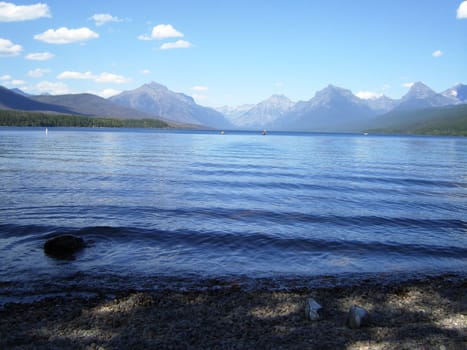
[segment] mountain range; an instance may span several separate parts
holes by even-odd
[[[360,99],[349,90],[331,85],[317,92],[314,97],[307,101],[292,102],[284,96],[274,96],[247,109],[242,106],[238,109],[222,107],[218,110],[224,112],[233,125],[240,129],[248,128],[257,129],[303,131],[359,131],[369,125],[374,125],[374,120],[381,120],[377,117],[393,111],[405,111],[446,106],[467,103],[467,86],[459,84],[441,93],[437,93],[421,82],[413,84],[408,92],[399,101],[383,96],[372,99]],[[284,102],[278,105],[278,99]]]
[[[33,96],[16,89],[0,88],[0,109],[6,109],[49,112],[67,114],[128,119],[134,118],[139,119],[151,118],[164,120],[175,126],[222,129],[306,131],[341,132],[359,132],[364,129],[381,127],[385,125],[391,125],[391,120],[396,114],[399,121],[401,115],[411,116],[411,113],[405,114],[401,112],[467,104],[467,86],[459,84],[441,93],[437,93],[421,82],[415,83],[401,99],[396,100],[383,96],[372,99],[362,99],[353,94],[350,90],[330,85],[319,91],[310,100],[294,102],[283,95],[274,95],[258,104],[233,107],[226,106],[216,109],[198,105],[190,96],[172,91],[160,84],[153,82],[135,89],[126,91],[107,99],[90,94],[46,95]]]

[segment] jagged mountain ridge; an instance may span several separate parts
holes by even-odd
[[[457,103],[458,101],[453,97],[447,97],[441,94],[437,93],[426,85],[421,82],[418,82],[413,84],[409,91],[402,97],[400,101],[394,109],[397,110],[409,110],[426,108],[433,107],[439,107]]]
[[[350,90],[344,89],[331,85],[317,92],[313,98],[307,101],[298,103],[286,114],[277,121],[276,125],[270,127],[276,129],[298,131],[298,130],[317,131],[353,131],[352,129],[357,123],[374,115],[374,113],[363,100],[352,94]]]
[[[377,98],[372,98],[364,100],[364,101],[368,106],[371,109],[377,114],[383,114],[388,112],[394,109],[397,105],[399,101],[387,97],[387,96],[383,95]]]
[[[196,125],[202,127],[224,129],[229,128],[259,130],[257,129],[307,131],[357,131],[365,129],[375,121],[382,121],[379,117],[389,112],[448,106],[467,103],[467,85],[458,84],[442,93],[437,93],[419,81],[399,100],[393,100],[383,96],[371,99],[362,99],[356,96],[349,90],[331,85],[319,91],[308,101],[293,102],[283,95],[275,95],[255,105],[244,105],[237,107],[224,106],[217,111],[196,104],[192,97],[171,91],[165,86],[155,83],[146,84],[134,90],[128,91],[107,100],[92,94],[46,95],[28,96],[14,89],[0,88],[0,108],[106,117],[127,118],[157,118],[170,122],[174,120],[185,125]],[[123,102],[130,106],[137,105],[139,111],[114,101],[123,96],[127,100]],[[158,114],[163,114],[162,118]]]
[[[283,95],[273,95],[268,99],[257,104],[241,115],[240,117],[233,121],[234,125],[246,127],[257,127],[261,128],[270,125],[287,113],[296,104]]]
[[[265,128],[271,130],[334,131],[356,131],[363,127],[376,117],[395,110],[411,110],[459,104],[467,102],[464,98],[467,93],[465,85],[459,84],[443,93],[437,93],[421,82],[413,84],[407,93],[400,99],[396,100],[383,96],[371,99],[362,99],[353,94],[350,90],[331,85],[317,92],[314,97],[307,101],[300,101],[289,106],[285,114],[282,110],[272,111],[273,104],[268,104],[269,99],[259,103],[243,113],[237,113],[234,118],[230,113],[232,123],[238,128],[253,129]],[[269,119],[259,112],[256,107],[267,104],[269,108],[268,112],[272,115],[281,115],[275,119]]]
[[[459,84],[458,84],[453,87],[443,92],[442,95],[447,97],[456,99],[460,102],[465,103],[467,103],[467,85]]]
[[[238,106],[234,107],[226,105],[221,107],[216,108],[217,111],[221,113],[231,122],[235,121],[237,119],[242,115],[250,110],[256,106],[255,104],[245,104]]]
[[[228,128],[232,126],[230,122],[219,112],[211,108],[198,105],[191,97],[181,93],[177,93],[158,83],[152,82],[135,89],[123,92],[108,99],[115,103],[141,111],[153,115],[177,122],[217,128]]]

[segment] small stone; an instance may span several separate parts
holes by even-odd
[[[71,235],[61,235],[50,239],[45,242],[44,247],[44,252],[48,255],[55,258],[60,259],[68,259],[72,258],[74,253],[84,248],[85,246],[84,240],[82,238]]]
[[[306,300],[305,311],[305,315],[308,320],[312,321],[316,321],[320,319],[321,317],[321,313],[322,307],[315,299],[311,298],[310,298]]]
[[[369,314],[367,310],[363,308],[356,305],[355,305],[350,308],[348,316],[347,323],[350,328],[355,329],[368,325],[369,321]]]

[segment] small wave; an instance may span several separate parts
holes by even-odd
[[[411,188],[413,186],[423,186],[431,189],[436,188],[463,188],[467,189],[467,183],[463,182],[456,181],[434,180],[429,179],[411,178],[404,178],[390,177],[384,174],[378,177],[372,176],[354,176],[348,175],[344,176],[334,175],[328,177],[335,180],[344,181],[357,182],[366,183],[364,182],[373,183],[380,183],[392,185],[404,185]]]
[[[393,228],[401,227],[406,228],[439,229],[444,230],[452,229],[467,231],[467,221],[459,219],[439,218],[417,218],[364,215],[347,216],[341,215],[322,215],[292,211],[279,211],[230,208],[195,207],[179,208],[174,209],[149,206],[136,206],[132,208],[121,207],[116,205],[108,205],[99,209],[107,213],[138,216],[149,215],[155,216],[161,220],[179,218],[192,218],[196,223],[207,219],[212,220],[218,219],[239,221],[244,223],[267,222],[286,225],[309,224],[323,224],[341,227],[373,227],[382,226]],[[19,207],[14,210],[35,218],[47,212],[50,218],[63,217],[76,217],[96,215],[97,207],[91,206],[44,206],[40,208],[34,207]],[[43,230],[49,226],[28,226],[0,224],[0,231],[3,236],[24,234],[35,229]],[[48,229],[53,231],[53,226]]]
[[[408,227],[429,228],[456,229],[464,230],[467,229],[467,221],[456,219],[418,219],[402,217],[359,216],[318,215],[299,212],[273,211],[262,210],[218,208],[214,210],[211,208],[192,208],[166,209],[150,207],[139,207],[134,210],[141,213],[147,212],[156,213],[164,217],[196,217],[200,219],[207,218],[213,218],[230,219],[242,221],[270,221],[281,224],[288,223],[313,223],[328,224],[338,226],[368,226]]]
[[[206,251],[227,250],[274,251],[288,253],[320,252],[327,253],[344,253],[349,256],[367,254],[373,255],[386,254],[395,254],[416,257],[422,256],[453,257],[460,257],[467,256],[467,248],[456,246],[442,245],[406,244],[399,242],[364,241],[339,239],[325,239],[302,237],[285,237],[252,232],[242,233],[208,232],[189,230],[179,230],[169,231],[128,227],[118,227],[102,226],[73,229],[31,226],[0,225],[1,237],[17,235],[19,239],[15,240],[14,244],[38,240],[43,241],[59,234],[73,234],[84,238],[91,245],[109,242],[120,244],[136,243],[140,246],[152,246],[171,247],[175,246],[196,247]],[[467,227],[464,222],[460,222],[463,227]]]

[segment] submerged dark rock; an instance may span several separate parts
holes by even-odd
[[[62,235],[51,238],[45,242],[44,246],[44,250],[45,254],[58,259],[69,259],[73,257],[73,254],[85,247],[85,243],[83,239],[79,237],[71,235]]]

